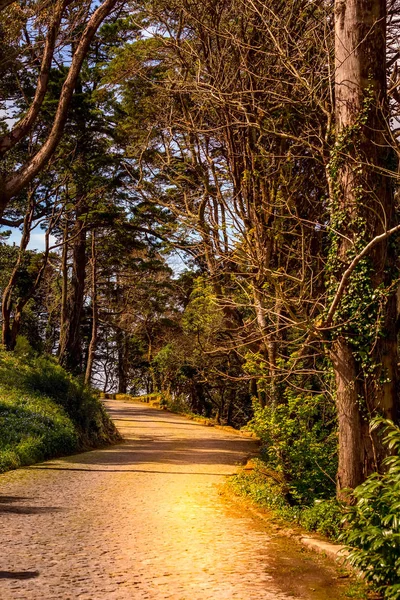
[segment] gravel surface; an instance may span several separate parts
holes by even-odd
[[[342,586],[333,569],[285,538],[280,538],[242,508],[221,496],[220,485],[255,448],[255,441],[195,423],[184,418],[144,406],[113,401],[107,405],[126,441],[121,445],[47,462],[0,476],[0,600],[29,599],[140,600],[144,599],[209,600],[233,599],[248,600],[336,600],[342,597]]]

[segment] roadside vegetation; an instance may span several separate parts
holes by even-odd
[[[45,357],[36,357],[22,338],[15,353],[0,352],[0,472],[35,463],[43,460],[73,453],[79,451],[104,445],[117,441],[119,436],[97,397],[70,375],[51,358]]]
[[[377,418],[372,425],[380,434],[390,454],[385,460],[383,474],[374,473],[353,490],[348,490],[349,503],[338,502],[334,495],[334,489],[323,492],[318,483],[318,470],[310,462],[301,458],[307,455],[301,453],[297,471],[285,469],[285,456],[295,451],[295,441],[290,435],[280,441],[280,447],[274,445],[276,454],[272,454],[272,446],[262,444],[262,459],[254,460],[229,481],[228,486],[234,493],[249,500],[257,506],[268,509],[287,522],[292,522],[311,532],[316,532],[346,546],[348,551],[348,561],[358,572],[362,572],[364,580],[386,600],[397,600],[400,596],[400,428],[390,421]],[[258,420],[250,423],[249,428],[260,432]],[[305,492],[303,486],[307,480],[309,486]],[[303,474],[304,468],[309,470],[306,478]]]

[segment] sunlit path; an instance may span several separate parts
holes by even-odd
[[[264,526],[220,499],[218,487],[226,475],[234,472],[237,464],[254,449],[254,441],[199,425],[180,417],[145,407],[112,402],[110,409],[126,439],[123,445],[50,462],[1,476],[0,498],[1,528],[0,600],[134,599],[218,600],[234,598],[242,600],[339,599],[341,595],[332,574],[295,548],[288,549],[288,542],[269,537]]]

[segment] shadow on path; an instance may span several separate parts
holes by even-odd
[[[226,473],[195,472],[191,471],[165,471],[146,469],[111,469],[70,467],[53,466],[47,462],[46,465],[41,465],[33,467],[27,467],[27,470],[31,468],[36,470],[41,469],[45,470],[66,471],[78,471],[92,473],[105,472],[130,473],[142,473],[170,475],[195,475],[212,476],[221,477],[226,476]],[[1,513],[1,506],[0,511]]]
[[[0,571],[0,579],[7,579],[26,580],[38,577],[40,573],[38,572],[40,571],[19,571],[13,572],[15,571]]]

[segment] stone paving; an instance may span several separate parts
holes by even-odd
[[[342,586],[334,571],[310,554],[267,531],[265,523],[259,522],[235,504],[220,498],[220,485],[254,449],[254,441],[200,425],[181,417],[136,404],[126,404],[114,401],[109,403],[109,409],[126,441],[121,445],[48,462],[0,476],[0,600],[7,600],[104,600],[140,600],[144,599],[207,600],[237,599],[242,600],[342,599]]]

